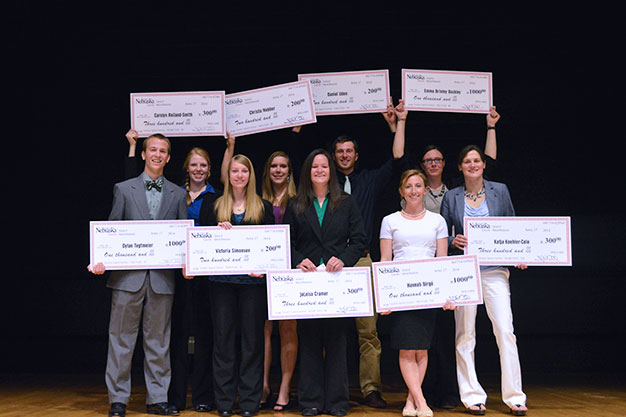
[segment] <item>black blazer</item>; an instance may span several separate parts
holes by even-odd
[[[291,249],[291,259],[292,267],[296,268],[301,261],[307,258],[317,265],[321,258],[326,264],[332,256],[339,258],[346,267],[352,267],[362,256],[366,247],[366,237],[362,217],[353,197],[346,195],[340,206],[333,211],[327,206],[321,227],[316,212],[312,203],[301,216],[293,211],[293,200],[289,200],[283,222],[290,225]]]

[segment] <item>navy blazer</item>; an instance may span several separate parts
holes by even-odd
[[[441,210],[441,214],[446,221],[448,227],[449,241],[449,253],[453,255],[463,254],[461,250],[452,247],[451,242],[457,234],[463,234],[465,201],[464,196],[464,186],[459,186],[445,193],[442,201]],[[486,199],[490,217],[515,216],[515,212],[507,186],[501,183],[484,180]]]
[[[352,267],[362,256],[366,248],[366,235],[360,211],[353,197],[346,195],[338,208],[332,211],[328,205],[321,226],[314,206],[310,204],[302,215],[297,215],[293,209],[293,200],[289,200],[283,222],[290,225],[291,249],[291,259],[292,267],[296,268],[299,263],[306,258],[317,265],[322,258],[325,265],[331,257],[335,256],[343,262],[345,267]]]

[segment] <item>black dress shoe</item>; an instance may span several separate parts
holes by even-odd
[[[233,415],[233,414],[232,410],[218,410],[218,412],[217,412],[220,417],[229,417]]]
[[[113,402],[115,403],[112,403],[108,414],[109,416],[110,417],[124,417],[126,412],[126,405],[123,403],[117,402]]]
[[[330,415],[335,416],[342,417],[340,416],[345,416],[347,415],[347,411],[344,409],[331,409],[330,411]]]
[[[210,405],[206,404],[198,404],[194,406],[194,410],[197,412],[208,412],[212,411],[212,407]]]
[[[252,417],[257,415],[257,413],[256,411],[242,410],[241,409],[240,414],[241,416],[246,417]]]
[[[367,394],[363,401],[363,404],[374,408],[386,408],[387,404],[385,400],[383,399],[381,394],[377,391],[371,391],[371,392]]]
[[[302,411],[302,416],[315,416],[319,415],[319,410],[316,408],[304,408]]]
[[[165,402],[160,402],[162,403],[148,404],[146,408],[147,414],[164,415],[178,415],[180,414],[177,408],[172,406]]]

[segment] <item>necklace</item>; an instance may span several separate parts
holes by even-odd
[[[407,212],[403,209],[402,208],[401,212],[408,217],[415,218],[422,216],[426,211],[426,209],[425,209],[419,213],[415,214],[412,214]]]
[[[446,188],[444,184],[437,194],[433,193],[432,189],[429,188],[428,191],[431,196],[436,199],[436,198],[441,197],[445,194],[446,190]]]
[[[240,214],[244,212],[245,210],[245,203],[240,204],[242,205],[236,206],[233,205],[233,213],[238,214]]]
[[[464,196],[469,199],[475,202],[484,195],[485,195],[485,191],[484,184],[482,188],[478,193],[474,194],[470,193],[466,191],[464,191]]]

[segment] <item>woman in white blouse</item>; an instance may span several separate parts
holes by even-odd
[[[423,197],[428,192],[426,176],[419,170],[407,170],[402,174],[399,192],[405,204],[402,210],[386,216],[382,221],[380,236],[381,261],[424,259],[447,255],[448,245],[448,236],[446,223],[441,215],[426,210],[423,204]],[[409,391],[402,415],[410,416],[428,417],[434,415],[428,406],[421,387],[427,367],[428,355],[433,332],[435,317],[435,309],[396,311],[391,317],[391,346],[399,351],[399,364],[402,375]],[[448,302],[443,309],[454,309],[453,303]]]

